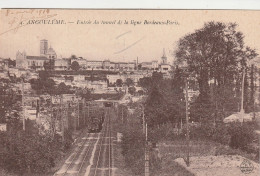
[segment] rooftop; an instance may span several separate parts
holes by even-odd
[[[26,56],[26,59],[33,60],[49,60],[44,56]]]

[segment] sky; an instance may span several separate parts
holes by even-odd
[[[173,54],[176,49],[176,45],[179,39],[187,34],[192,33],[197,29],[203,27],[204,23],[211,21],[218,21],[226,23],[233,22],[238,24],[238,30],[242,32],[245,36],[244,40],[247,45],[256,49],[260,54],[260,20],[260,11],[238,10],[139,10],[82,10],[24,9],[1,9],[0,24],[0,57],[15,59],[17,50],[24,51],[29,55],[35,56],[40,55],[40,39],[47,39],[52,48],[56,51],[58,58],[64,58],[69,57],[73,54],[90,60],[103,60],[108,59],[112,61],[132,61],[137,59],[141,62],[147,61],[158,60],[162,57],[164,47],[169,63],[175,59]],[[150,22],[155,21],[166,22],[167,20],[171,23],[167,25],[144,24],[145,20]],[[61,24],[32,24],[34,20],[43,20],[47,23],[63,23]],[[104,24],[104,22],[110,22],[116,24]],[[100,23],[94,25],[94,20]],[[124,24],[126,20],[129,24]],[[91,24],[87,24],[90,20]],[[86,24],[78,24],[79,22]]]

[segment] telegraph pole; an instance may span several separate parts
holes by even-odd
[[[122,106],[121,110],[122,114],[121,112],[122,118],[122,124],[123,122],[123,106]]]
[[[142,118],[143,122],[143,132],[145,135],[145,176],[149,176],[149,152],[148,137],[148,128],[147,123],[145,119],[144,111],[144,107],[142,104],[142,116],[143,120]]]
[[[24,100],[24,80],[22,77],[22,102],[23,116],[23,130],[25,130],[25,113]]]
[[[242,93],[241,98],[241,104],[240,113],[244,113],[244,106],[243,105],[244,101],[243,103],[244,99],[244,88],[245,74],[245,68],[243,68],[242,82],[242,91],[241,95]]]
[[[148,138],[148,134],[147,136],[148,132],[147,134],[148,128],[147,127],[147,123],[145,123],[145,140],[146,138],[145,145],[145,176],[149,176],[149,151]]]
[[[142,113],[143,127],[143,133],[146,133],[145,120],[144,110],[144,106],[142,104]]]
[[[189,132],[189,103],[188,88],[188,78],[186,78],[185,85],[185,89],[186,95],[185,100],[186,98],[186,131],[187,135],[186,133],[187,147],[187,158],[186,163],[188,167],[190,165],[189,158],[190,147],[189,146],[190,141]]]
[[[244,89],[245,75],[245,68],[243,68],[242,79],[242,85],[241,100],[241,104],[240,113],[240,117],[242,117],[241,126],[243,124],[244,120],[244,114],[243,116],[244,112]]]
[[[62,114],[63,112],[63,97],[61,94],[60,105],[60,116],[62,128],[62,142],[66,141],[65,140],[65,134],[64,119]]]
[[[83,114],[84,120],[83,118],[84,122],[84,128],[86,123],[85,114],[85,97],[83,100],[83,106],[82,104],[83,109],[82,107],[83,113]]]
[[[79,112],[80,114],[79,107],[79,101],[78,99],[77,103],[78,117],[78,128],[80,124],[80,116]]]
[[[88,100],[88,120],[89,118],[89,112],[90,106],[90,102]]]

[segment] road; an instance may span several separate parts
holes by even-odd
[[[114,139],[111,135],[111,125],[110,123],[111,113],[109,108],[105,108],[105,118],[102,129],[101,133],[88,133],[86,129],[85,131],[75,145],[75,147],[72,152],[63,165],[53,176],[113,176],[115,169],[113,163],[113,151]]]

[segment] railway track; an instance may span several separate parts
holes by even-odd
[[[88,142],[88,138],[90,135],[90,133],[88,133],[86,139],[85,138],[84,142],[80,147],[77,152],[72,159],[70,163],[66,169],[66,171],[60,176],[66,176],[68,173],[69,169],[71,169],[71,168],[77,159],[79,155],[82,151],[82,150],[87,142]],[[90,148],[89,146],[88,148]]]
[[[84,138],[83,134],[81,141],[79,141],[78,145],[62,167],[58,172],[53,175],[56,176],[101,176],[109,176],[113,175],[112,172],[112,147],[110,115],[110,110],[108,107],[106,110],[103,126],[101,133],[87,133]]]
[[[108,175],[111,176],[111,171],[112,167],[111,166],[112,156],[111,152],[112,148],[111,143],[111,133],[110,120],[109,109],[108,107],[106,115],[108,117],[106,118],[108,122],[104,124],[106,124],[105,130],[100,143],[99,148],[98,156],[95,168],[94,175],[92,176],[100,176],[96,174],[99,172],[97,172],[99,168],[98,167],[100,160],[105,159],[100,157],[104,157],[101,154],[102,150],[101,149],[104,144],[104,140],[106,140],[108,136],[108,169],[107,167],[108,171]],[[105,173],[104,175],[106,175]]]

